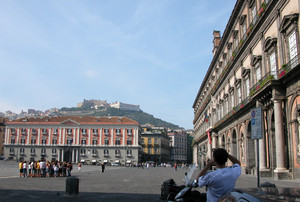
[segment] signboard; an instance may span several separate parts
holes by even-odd
[[[252,110],[251,111],[251,138],[254,139],[261,139],[263,138],[262,133],[262,109],[260,108],[256,108]]]

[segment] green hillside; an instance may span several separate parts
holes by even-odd
[[[75,108],[64,108],[60,109],[60,113],[63,115],[79,115],[100,116],[109,116],[107,115],[114,116],[123,116],[127,117],[136,121],[141,125],[148,123],[153,125],[156,126],[161,126],[166,127],[172,129],[177,129],[181,128],[179,126],[162,120],[158,118],[156,118],[152,115],[144,112],[142,111],[131,111],[121,110],[114,108],[109,107],[105,108],[96,109],[84,108],[77,108],[73,107]]]

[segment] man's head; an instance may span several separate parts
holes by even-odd
[[[226,164],[228,158],[228,154],[226,150],[222,148],[217,148],[219,149],[215,149],[213,152],[213,157],[215,162],[219,165],[225,165],[225,162]]]

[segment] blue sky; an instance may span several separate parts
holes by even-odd
[[[212,48],[213,30],[220,30],[222,35],[235,4],[236,0],[191,0],[187,1],[179,0],[51,0],[0,0],[0,61],[1,83],[0,111],[4,112],[8,110],[18,113],[29,108],[44,110],[56,107],[73,107],[84,99],[98,99],[113,102],[117,101],[139,105],[143,111],[152,114],[156,117],[188,129],[192,129],[194,115],[192,106],[202,81],[212,59]]]

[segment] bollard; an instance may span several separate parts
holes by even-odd
[[[79,192],[79,179],[77,177],[71,176],[69,177],[67,177],[66,182],[66,194],[71,195],[77,195]]]

